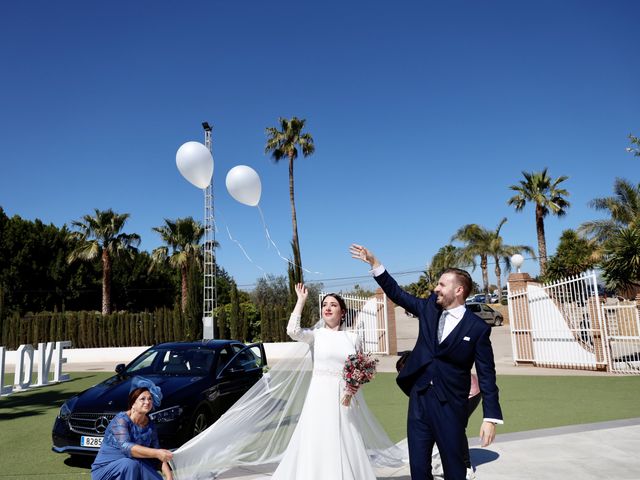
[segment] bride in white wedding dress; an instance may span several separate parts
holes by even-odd
[[[301,329],[300,324],[301,313],[308,295],[307,288],[299,283],[296,287],[298,300],[287,327],[287,333],[292,339],[310,344],[314,355],[312,377],[300,418],[283,458],[272,477],[277,480],[303,479],[308,480],[375,480],[376,476],[367,452],[359,425],[362,413],[369,414],[361,393],[355,391],[349,406],[342,405],[341,399],[345,392],[345,382],[341,379],[345,361],[349,355],[361,350],[359,337],[354,333],[340,329],[346,313],[346,306],[342,298],[336,295],[325,295],[321,307],[324,327],[312,329]]]
[[[272,480],[376,480],[375,467],[399,467],[408,463],[408,451],[393,444],[368,408],[361,393],[355,389],[349,406],[342,405],[341,399],[345,392],[345,383],[341,376],[347,356],[360,350],[360,340],[357,334],[341,328],[347,308],[342,298],[334,294],[325,296],[322,303],[322,318],[313,329],[300,328],[300,316],[308,295],[307,288],[300,284],[295,287],[298,299],[286,331],[296,342],[287,358],[281,360],[213,425],[175,451],[171,464],[176,480],[215,479],[220,473],[235,467],[277,464]]]

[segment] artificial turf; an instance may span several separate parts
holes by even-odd
[[[629,418],[640,417],[640,377],[586,376],[509,376],[498,376],[498,381],[505,424],[498,427],[497,434],[503,433]],[[112,374],[107,372],[91,373],[71,373],[71,381],[36,389],[0,398],[0,480],[33,478],[38,479],[50,478],[63,480],[90,477],[89,463],[74,464],[68,456],[51,452],[51,428],[60,406],[70,396],[103,380]],[[363,387],[367,403],[393,440],[397,441],[405,437],[407,398],[395,385],[395,374],[379,373],[371,383]],[[480,406],[470,420],[468,431],[470,437],[477,436],[482,417]],[[6,376],[7,383],[13,380],[13,376]]]
[[[506,375],[497,377],[500,390],[500,400],[505,423],[497,427],[497,434],[546,428],[630,418],[640,417],[640,376],[527,376]],[[379,373],[373,381],[363,387],[368,406],[376,415],[391,438],[396,441],[406,437],[406,412],[408,399],[395,384],[395,375],[390,373]],[[480,405],[469,420],[467,431],[469,437],[477,436],[482,422],[482,405]]]

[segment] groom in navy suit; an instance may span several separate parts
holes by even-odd
[[[495,424],[503,422],[499,401],[492,347],[489,339],[491,328],[479,317],[465,309],[465,300],[471,289],[471,278],[465,270],[450,268],[442,274],[433,294],[427,299],[415,297],[402,290],[371,252],[362,246],[354,244],[349,248],[353,257],[370,264],[376,281],[391,300],[419,318],[419,332],[416,345],[397,378],[398,385],[409,397],[408,423],[407,432],[412,480],[432,480],[431,457],[434,443],[438,446],[446,480],[464,480],[466,476],[464,454],[467,447],[466,441],[467,409],[471,370],[475,362],[482,397],[484,419],[480,431],[482,446],[488,446],[495,439]]]

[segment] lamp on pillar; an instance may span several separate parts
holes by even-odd
[[[521,273],[520,268],[522,265],[524,261],[524,257],[520,254],[515,254],[511,256],[510,260],[512,265],[516,267],[516,269],[517,273]]]

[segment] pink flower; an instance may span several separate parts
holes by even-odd
[[[378,360],[374,358],[369,354],[360,353],[352,354],[347,357],[343,370],[343,378],[348,386],[357,388],[361,385],[370,381],[374,378],[376,371]],[[350,405],[352,394],[349,390],[345,390],[345,394],[342,399],[342,404],[346,406]]]

